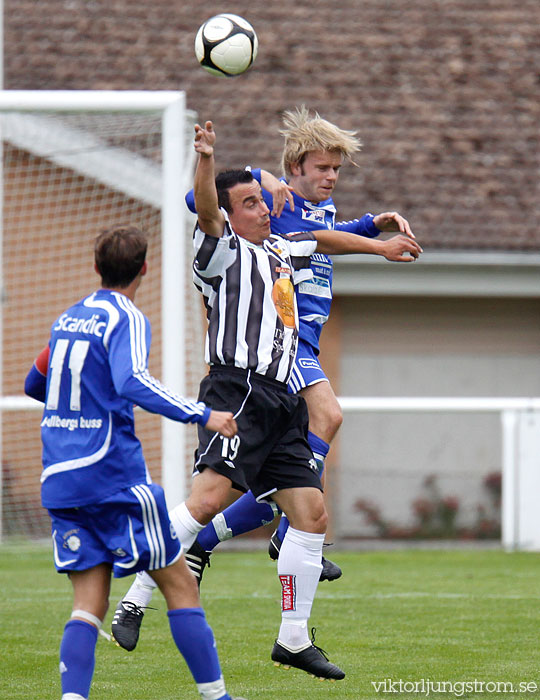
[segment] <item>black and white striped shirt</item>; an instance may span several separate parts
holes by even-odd
[[[219,238],[208,236],[197,227],[194,234],[195,259],[193,264],[195,284],[204,297],[209,325],[206,340],[205,359],[211,365],[226,365],[251,370],[287,384],[296,353],[298,332],[298,319],[294,285],[311,277],[310,256],[318,245],[312,232],[295,233],[284,236],[273,234],[260,245],[253,244],[234,233],[227,220],[223,236]]]

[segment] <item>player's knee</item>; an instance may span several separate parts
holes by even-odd
[[[216,491],[211,491],[199,497],[197,505],[197,509],[200,516],[200,522],[208,522],[222,509],[223,501],[221,494]]]
[[[329,431],[333,434],[337,432],[341,425],[343,421],[343,414],[340,406],[336,402],[336,404],[329,407],[328,412],[327,419]]]
[[[325,508],[323,508],[315,522],[316,531],[322,534],[326,532],[328,525],[328,514]]]
[[[321,404],[316,411],[312,410],[310,413],[310,422],[309,424],[310,430],[328,443],[330,443],[342,424],[343,420],[343,415],[339,403],[335,402],[330,402],[327,404]]]
[[[321,496],[321,501],[315,507],[311,508],[305,522],[305,531],[321,534],[326,532],[328,524],[328,514],[324,505],[324,503]]]

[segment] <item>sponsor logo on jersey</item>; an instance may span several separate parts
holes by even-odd
[[[62,418],[56,414],[44,417],[41,423],[41,427],[67,429],[72,432],[78,428],[87,429],[98,429],[102,427],[103,421],[101,418],[86,418],[82,416],[78,418]]]
[[[291,275],[291,269],[288,267],[283,267],[277,266],[276,268],[275,266],[275,271],[280,274],[284,274]]]
[[[296,324],[294,300],[294,288],[289,278],[280,278],[275,281],[272,292],[272,299],[278,315],[285,327],[290,328],[294,328]]]
[[[295,575],[280,575],[279,577],[282,588],[282,612],[296,610],[296,596]]]
[[[323,298],[332,299],[332,294],[329,279],[325,279],[318,277],[314,277],[311,281],[301,282],[298,287],[300,293]]]
[[[329,277],[331,273],[332,269],[330,265],[322,264],[313,264],[312,267],[313,274],[317,276],[324,279]]]
[[[125,557],[126,556],[126,552],[120,547],[119,547],[114,550],[111,551],[111,553],[115,556],[121,557]]]
[[[273,342],[273,347],[276,352],[283,352],[284,348],[284,344],[285,336],[284,331],[276,327]]]
[[[224,463],[229,467],[232,469],[235,469],[235,466],[233,462],[229,460],[224,460]]]
[[[298,360],[298,363],[302,368],[307,369],[314,368],[312,369],[317,369],[319,368],[319,364],[317,360],[314,359],[302,358]]]
[[[107,321],[99,321],[99,315],[94,314],[89,318],[82,318],[72,317],[65,313],[59,317],[56,325],[53,328],[54,331],[62,331],[70,333],[80,333],[90,335],[94,335],[101,338],[107,325]]]
[[[325,216],[326,212],[322,209],[318,209],[308,210],[302,209],[302,219],[304,220],[313,222],[319,224],[325,225]]]

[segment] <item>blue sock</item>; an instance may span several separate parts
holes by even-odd
[[[324,461],[329,451],[330,445],[312,432],[308,431],[308,443],[314,455],[319,469],[319,473],[321,478],[324,470]]]
[[[313,433],[308,430],[308,441],[317,463],[319,474],[321,478],[324,470],[324,462],[329,450],[330,445]],[[277,533],[280,540],[282,543],[289,526],[289,521],[283,514],[277,529]]]
[[[266,502],[258,503],[252,493],[249,491],[244,494],[234,503],[213,519],[197,536],[197,542],[207,551],[212,551],[220,542],[253,530],[272,521],[279,510]]]
[[[277,533],[280,540],[282,543],[289,526],[289,522],[286,516],[282,514],[279,524],[277,528]]]
[[[98,634],[97,628],[83,620],[69,620],[65,626],[60,649],[60,667],[62,694],[71,693],[78,694],[88,699],[95,663],[95,650]]]
[[[212,698],[216,700],[231,700],[225,689],[213,633],[207,622],[202,608],[182,608],[168,611],[169,622],[172,635],[178,649],[184,658],[192,674],[202,698]]]

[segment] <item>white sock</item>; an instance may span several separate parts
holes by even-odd
[[[154,590],[157,588],[157,585],[147,572],[138,572],[132,585],[124,597],[123,600],[131,602],[142,607],[146,607],[150,604]]]
[[[191,546],[195,540],[198,533],[204,526],[197,522],[191,515],[184,502],[169,512],[169,517],[176,531],[178,537],[183,546],[183,552],[187,551]],[[157,588],[157,585],[149,574],[145,572],[141,572],[136,575],[135,580],[123,599],[133,603],[142,607],[146,607],[150,604],[154,590]]]
[[[278,573],[282,587],[282,621],[278,637],[279,643],[293,651],[297,651],[310,645],[307,626],[322,567],[321,561],[323,544],[325,535],[305,532],[297,530],[289,526],[282,544],[278,560]]]
[[[169,512],[169,517],[176,531],[178,537],[183,547],[185,553],[193,544],[198,534],[205,526],[196,521],[191,514],[184,501]]]

